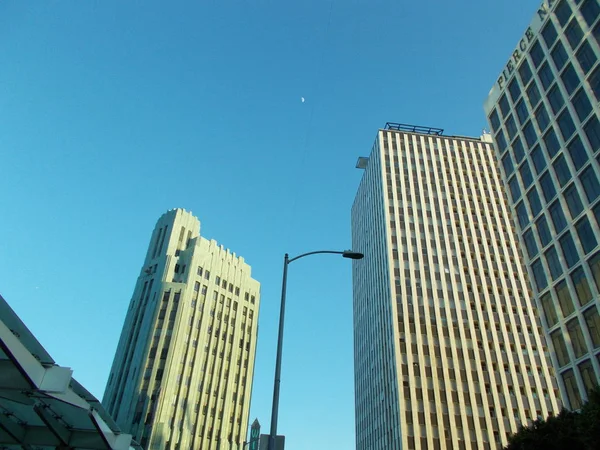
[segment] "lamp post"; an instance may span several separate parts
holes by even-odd
[[[282,351],[284,323],[287,277],[288,265],[292,262],[306,256],[317,254],[338,254],[346,258],[358,260],[364,257],[363,253],[354,252],[350,250],[340,251],[321,250],[302,254],[292,258],[286,253],[284,257],[282,288],[278,337],[275,373],[272,411],[271,418],[271,424],[268,445],[268,450],[275,450],[275,440],[277,433],[277,427],[281,373]]]

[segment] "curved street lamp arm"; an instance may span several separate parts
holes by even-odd
[[[288,259],[287,263],[289,264],[290,263],[294,261],[303,257],[315,254],[326,254],[324,253],[331,254],[343,254],[346,252],[342,251],[341,251],[319,250],[321,251],[314,251],[302,254],[297,256],[293,258]]]

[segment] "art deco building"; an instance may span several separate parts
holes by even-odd
[[[444,136],[440,129],[388,124],[379,131],[369,158],[360,158],[357,167],[365,170],[352,208],[353,250],[366,254],[363,260],[353,264],[356,443],[358,450],[443,449],[495,449],[507,442],[507,435],[516,432],[520,425],[560,409],[538,313],[532,299],[520,250],[489,135],[478,138]]]
[[[503,179],[509,194],[510,208],[515,218],[538,309],[543,312],[543,325],[548,335],[552,358],[564,402],[571,409],[578,409],[587,397],[587,391],[600,381],[600,246],[600,181],[600,129],[598,101],[600,97],[600,45],[600,6],[596,0],[562,0],[541,3],[530,25],[524,32],[485,102],[485,109],[495,141]]]
[[[181,209],[175,209],[166,213],[158,220],[130,303],[103,400],[103,404],[121,427],[131,433],[144,449],[242,449],[247,432],[257,333],[259,302],[259,283],[251,278],[251,269],[243,258],[200,236],[200,222],[192,214]]]

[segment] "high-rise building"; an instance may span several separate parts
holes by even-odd
[[[251,276],[250,266],[240,257],[219,245],[200,236],[200,222],[192,214],[181,209],[167,211],[157,222],[129,307],[102,403],[122,429],[132,433],[144,449],[242,449],[246,439],[257,335],[260,285]]]
[[[597,0],[563,0],[543,2],[510,57],[485,102],[485,110],[496,144],[497,155],[515,219],[539,310],[543,312],[543,323],[552,350],[551,354],[563,400],[569,408],[578,409],[587,396],[587,391],[600,381],[600,249],[597,244],[600,240],[600,166],[599,162],[600,138],[599,106],[600,94],[600,45],[600,7]]]
[[[365,170],[352,208],[352,249],[365,254],[365,259],[353,264],[353,292],[356,431],[357,450],[442,449],[495,449],[524,423],[558,410],[559,406],[538,313],[530,296],[527,278],[489,134],[478,138],[444,136],[441,129],[388,124],[378,134],[369,158],[360,158],[357,167]]]

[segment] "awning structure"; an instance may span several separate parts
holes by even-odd
[[[72,377],[72,369],[58,366],[0,295],[0,449],[73,449],[142,450],[132,439],[131,435],[122,433],[97,399]]]

